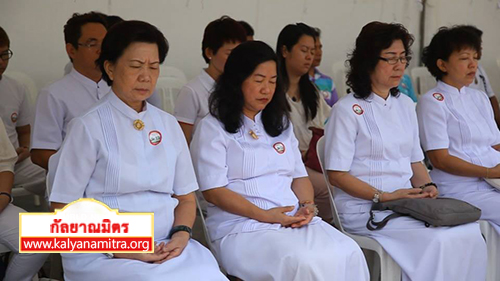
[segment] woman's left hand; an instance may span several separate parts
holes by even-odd
[[[188,232],[183,231],[179,231],[175,233],[174,233],[171,238],[169,242],[164,246],[162,252],[164,253],[168,252],[168,255],[163,259],[159,261],[154,262],[160,264],[178,256],[182,253],[184,249],[187,245],[190,239],[190,236]]]
[[[423,187],[422,193],[427,193],[429,196],[429,198],[437,198],[439,194],[439,193],[436,187],[432,185],[428,186],[427,185],[424,189]]]
[[[299,228],[303,226],[308,224],[312,219],[314,216],[314,211],[310,210],[310,208],[306,206],[301,208],[296,212],[294,216],[296,217],[300,216],[305,217],[305,219],[297,223],[291,224],[290,227],[295,228]]]

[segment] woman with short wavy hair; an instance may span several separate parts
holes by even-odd
[[[376,22],[372,22],[364,26],[356,41],[355,48],[349,57],[348,83],[355,93],[345,97],[334,105],[330,119],[326,126],[325,164],[331,184],[336,186],[335,200],[344,228],[350,233],[367,236],[377,240],[402,269],[403,280],[484,280],[486,272],[486,248],[477,223],[466,224],[454,227],[426,227],[424,223],[410,217],[399,217],[390,220],[384,228],[372,231],[367,228],[372,203],[383,202],[404,198],[437,198],[439,189],[432,182],[422,161],[424,157],[420,147],[417,118],[412,100],[407,96],[399,94],[397,87],[410,60],[410,47],[414,37],[401,25]],[[393,211],[374,211],[375,221],[380,221]]]

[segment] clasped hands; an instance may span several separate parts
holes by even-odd
[[[302,207],[296,212],[294,216],[290,216],[285,214],[294,210],[294,206],[286,206],[284,207],[278,207],[270,209],[265,211],[266,215],[266,222],[273,223],[280,223],[283,227],[299,228],[307,224],[311,221],[314,216],[314,211],[307,207]]]

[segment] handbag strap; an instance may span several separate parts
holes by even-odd
[[[378,222],[374,221],[374,215],[373,210],[370,210],[370,217],[368,221],[367,222],[366,226],[369,230],[373,231],[375,230],[379,230],[385,227],[389,220],[398,217],[405,216],[404,214],[396,213],[394,213],[385,217],[384,219]]]

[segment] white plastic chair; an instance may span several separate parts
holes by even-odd
[[[210,250],[217,261],[220,269],[223,274],[227,276],[227,272],[226,271],[221,265],[221,263],[214,249],[207,226],[206,227],[205,215],[197,198],[196,199],[196,203],[198,214],[201,218],[203,234],[209,249]],[[233,279],[235,278],[231,276]]]
[[[332,73],[333,77],[332,78],[336,87],[339,99],[346,95],[347,95],[347,93],[348,87],[346,83],[346,79],[347,69],[344,61],[339,61],[335,63],[334,63],[332,67]]]
[[[488,257],[487,276],[486,281],[493,281],[500,280],[500,267],[498,266],[500,263],[500,253],[497,252],[500,246],[500,236],[491,225],[489,222],[482,220],[479,221],[481,231],[487,243]]]
[[[180,90],[185,84],[182,80],[172,77],[159,77],[157,82],[156,89],[158,94],[161,99],[162,103],[162,109],[168,113],[173,114],[174,112],[175,101]]]
[[[346,232],[343,227],[337,211],[334,199],[334,194],[335,188],[330,184],[325,166],[324,152],[325,150],[325,138],[321,137],[317,143],[317,155],[327,184],[330,197],[332,216],[333,214],[333,222],[335,227],[358,243],[359,247],[363,249],[375,252],[380,257],[380,264],[375,264],[372,266],[371,279],[373,281],[379,280],[386,281],[397,281],[401,280],[401,269],[397,263],[392,258],[382,247],[377,241],[369,237],[351,234]]]
[[[416,93],[417,93],[417,98],[424,94],[428,91],[436,86],[436,79],[431,75],[426,67],[416,67],[411,70],[411,78],[412,78]]]
[[[38,93],[38,89],[35,82],[31,77],[26,74],[22,72],[16,71],[7,71],[5,75],[15,80],[21,84],[26,87],[27,91],[28,99],[30,103],[31,107],[34,107],[35,105]]]
[[[161,65],[160,68],[160,77],[168,77],[175,78],[182,81],[184,85],[186,82],[187,84],[187,78],[183,71],[175,67],[171,66]]]

